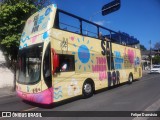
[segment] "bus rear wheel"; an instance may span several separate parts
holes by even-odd
[[[93,96],[93,86],[92,82],[89,81],[85,81],[83,85],[82,92],[83,92],[83,96],[84,98],[88,98],[92,96]]]
[[[128,83],[131,84],[132,84],[133,80],[133,75],[131,74],[129,74]]]

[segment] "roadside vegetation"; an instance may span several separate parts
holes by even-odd
[[[0,49],[3,53],[5,56],[7,64],[5,65],[9,68],[12,69],[13,72],[16,73],[16,67],[18,51],[19,47],[19,43],[21,35],[22,32],[26,21],[28,17],[32,15],[34,12],[51,3],[51,0],[2,0],[0,3]],[[14,84],[15,82],[15,76],[14,78]]]
[[[160,46],[160,42],[157,42],[154,46],[154,48],[159,54],[155,55],[155,56],[152,60],[154,65],[155,64],[160,64]]]

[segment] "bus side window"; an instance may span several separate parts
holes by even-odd
[[[89,36],[89,37],[98,38],[98,33],[97,26],[93,24],[83,21],[82,22],[82,35]]]
[[[60,71],[60,72],[64,72],[75,71],[75,63],[74,65],[75,61],[74,63],[75,58],[74,60],[74,55],[59,55],[60,63],[59,62],[60,66],[59,65],[60,69],[59,67]]]
[[[60,11],[56,17],[59,17],[57,19],[59,23],[58,27],[59,25],[59,29],[72,32],[75,33],[81,34],[80,33],[80,23],[79,19],[76,18],[61,12]]]

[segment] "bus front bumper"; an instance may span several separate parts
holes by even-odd
[[[41,92],[37,93],[28,93],[17,90],[16,91],[18,96],[23,99],[28,101],[42,104],[49,104],[53,103],[53,98],[52,100],[53,96],[52,98],[53,94],[52,96],[53,90],[53,88],[48,88],[50,89],[47,89]]]

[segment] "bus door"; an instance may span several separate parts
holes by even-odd
[[[108,77],[108,87],[111,86],[112,82],[112,78],[111,67],[111,49],[112,51],[111,46],[111,41],[107,38],[105,38],[106,42],[106,56],[107,60],[108,72],[107,71]]]
[[[111,46],[111,41],[107,38],[105,38],[106,42],[106,55],[107,59],[108,71],[112,70],[111,69],[111,55],[112,51]]]
[[[114,70],[114,61],[113,57],[114,57],[112,50],[112,43],[110,39],[106,38],[105,37],[106,43],[106,54],[108,69],[108,71],[110,71]]]
[[[46,48],[45,50],[43,64],[43,73],[44,81],[48,88],[51,88],[52,87],[52,83],[51,68],[51,54],[50,43],[49,43]]]
[[[116,84],[116,73],[114,67],[114,57],[113,59],[114,56],[112,50],[112,43],[110,39],[106,38],[105,37],[106,43],[106,54],[108,69],[108,87]]]

